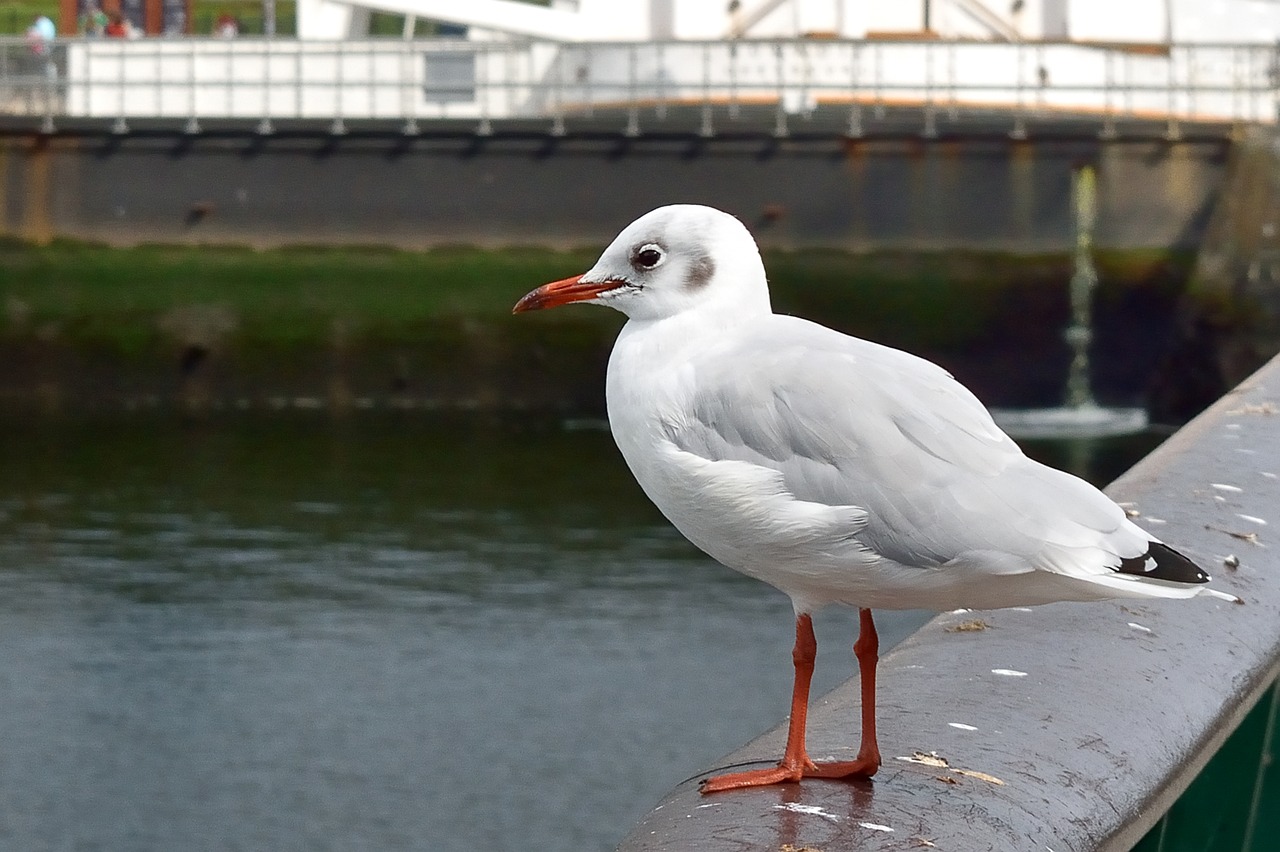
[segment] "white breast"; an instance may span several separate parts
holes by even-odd
[[[835,601],[854,603],[871,595],[886,580],[858,570],[882,561],[854,536],[866,524],[866,512],[856,506],[833,506],[796,499],[786,488],[779,470],[739,460],[711,460],[680,449],[668,437],[673,429],[681,427],[693,388],[688,365],[693,345],[674,327],[665,330],[630,323],[616,343],[609,364],[606,394],[611,431],[623,457],[646,495],[685,537],[722,564],[780,588],[797,600],[812,601],[814,607]],[[900,566],[885,564],[884,570],[900,570]]]

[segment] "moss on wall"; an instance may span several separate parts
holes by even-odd
[[[443,248],[421,253],[388,249],[306,248],[260,251],[237,248],[150,246],[122,249],[66,242],[42,246],[11,242],[0,246],[0,354],[11,368],[0,375],[0,394],[11,401],[52,397],[61,405],[145,398],[258,403],[271,398],[315,397],[327,404],[398,399],[445,406],[598,408],[604,362],[621,317],[609,311],[575,308],[512,318],[510,305],[535,285],[587,269],[599,250]],[[1001,404],[1054,395],[1066,367],[1060,329],[1066,324],[1069,260],[1066,256],[962,252],[852,254],[826,250],[765,253],[776,308],[937,359]],[[1139,393],[1146,356],[1126,351],[1125,323],[1159,327],[1169,316],[1192,259],[1173,253],[1112,252],[1100,255],[1099,325],[1118,329],[1099,344],[1126,353],[1108,368],[1125,394]],[[1010,357],[1022,362],[1016,376],[998,376]]]

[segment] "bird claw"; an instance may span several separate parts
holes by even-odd
[[[701,783],[699,788],[701,793],[706,794],[729,790],[798,782],[804,773],[798,768],[788,768],[780,765],[772,768],[724,774],[705,779]]]
[[[869,758],[861,758],[851,761],[837,761],[818,763],[805,759],[803,764],[780,764],[774,767],[726,774],[704,779],[700,785],[700,792],[706,794],[731,790],[798,782],[803,778],[843,779],[848,778],[871,778],[880,766],[879,755]]]

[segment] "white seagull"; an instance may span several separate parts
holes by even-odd
[[[797,781],[803,777],[871,777],[881,763],[875,732],[874,691],[878,641],[870,609],[980,609],[1114,598],[1234,597],[1208,589],[1205,571],[1131,522],[1121,508],[1085,481],[1027,458],[970,392],[943,369],[924,359],[771,310],[766,274],[753,237],[737,219],[711,207],[673,204],[647,213],[623,230],[587,273],[542,286],[520,299],[515,313],[579,302],[608,305],[629,317],[612,350],[607,373],[607,408],[613,438],[642,489],[678,530],[717,561],[786,592],[796,611],[795,677],[787,746],[778,767],[720,775],[702,782],[703,792]],[[816,646],[810,614],[832,603],[860,607],[860,634],[854,648],[861,675],[863,735],[856,760],[816,763],[805,752],[805,721]]]

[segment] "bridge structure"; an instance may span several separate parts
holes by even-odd
[[[446,38],[337,40],[246,38],[220,39],[66,40],[37,55],[23,39],[0,41],[0,127],[9,132],[72,133],[163,129],[188,134],[232,130],[266,135],[288,130],[340,135],[355,130],[397,134],[616,134],[627,137],[678,132],[708,138],[728,134],[818,134],[843,136],[1004,134],[1016,139],[1037,132],[1083,135],[1226,135],[1243,124],[1275,123],[1280,65],[1275,45],[1176,43],[1157,50],[1068,42],[981,42],[964,40],[771,38],[746,41],[572,42],[531,39],[491,41]]]
[[[1098,167],[1100,248],[1183,249],[1197,245],[1233,140],[1249,127],[1275,125],[1280,87],[1280,5],[1219,0],[1219,14],[1205,16],[1191,0],[1022,0],[1007,7],[984,0],[929,0],[873,5],[845,0],[581,0],[540,6],[508,0],[299,0],[297,35],[287,37],[0,40],[0,159],[12,185],[6,230],[36,242],[60,236],[112,243],[213,241],[270,245],[337,241],[421,248],[450,243],[566,246],[607,239],[638,210],[677,198],[716,205],[758,224],[767,246],[1019,251],[1069,251],[1068,189],[1073,170],[1088,162]],[[405,37],[368,38],[369,14],[402,15]],[[546,207],[570,187],[587,203]],[[434,38],[415,37],[422,19],[437,23]]]
[[[706,138],[729,134],[876,136],[1001,133],[1017,139],[1038,130],[1062,134],[1223,135],[1239,125],[1275,122],[1279,74],[1280,5],[1220,0],[1211,16],[1191,0],[1024,0],[1006,5],[983,0],[913,0],[885,5],[838,0],[735,0],[726,4],[684,0],[555,0],[546,6],[508,0],[298,0],[296,37],[12,40],[0,42],[0,128],[44,133],[233,130],[266,135],[290,129],[339,135],[355,130],[404,134],[618,134],[629,137],[680,132]],[[373,13],[402,17],[404,38],[368,38]],[[421,20],[448,36],[414,38]]]

